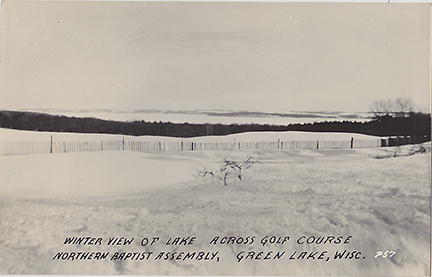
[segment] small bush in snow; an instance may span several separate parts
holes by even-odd
[[[396,157],[400,157],[411,156],[416,154],[420,154],[428,152],[428,148],[427,150],[423,145],[415,145],[409,149],[406,148],[402,149],[399,146],[394,149],[394,151],[387,153],[389,154],[383,155],[374,156],[375,159],[382,159]]]
[[[210,176],[212,177],[212,184],[215,180],[223,182],[224,185],[228,185],[228,175],[235,175],[235,178],[242,182],[244,178],[245,171],[249,169],[254,165],[261,162],[259,160],[254,158],[254,157],[250,155],[245,158],[241,159],[236,159],[229,157],[223,158],[222,164],[217,170],[205,168],[199,172],[199,176],[203,177]]]

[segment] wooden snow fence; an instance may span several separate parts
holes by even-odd
[[[0,155],[20,155],[35,154],[58,153],[90,152],[101,151],[118,151],[122,150],[146,152],[165,151],[208,151],[253,150],[314,149],[341,149],[383,147],[381,139],[373,140],[368,140],[352,139],[349,141],[284,141],[280,140],[274,141],[244,142],[211,142],[171,141],[127,141],[124,139],[120,140],[100,141],[53,141],[49,141],[0,141]]]
[[[37,142],[31,141],[33,142],[23,141],[2,141],[0,144],[0,155],[16,155],[35,154],[39,154],[50,153],[50,149],[51,145],[49,141],[47,142]]]
[[[122,150],[122,141],[78,141],[72,142],[68,141],[54,142],[46,141],[48,142],[38,141],[2,141],[0,144],[0,155],[19,155],[34,154],[57,153],[89,152],[100,151],[118,150]]]

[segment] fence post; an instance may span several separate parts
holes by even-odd
[[[277,149],[280,149],[280,139],[278,139]]]
[[[354,138],[352,137],[351,137],[351,150],[353,147]]]
[[[317,148],[315,149],[319,149],[319,141],[317,139]]]
[[[126,149],[125,148],[125,141],[123,136],[122,141],[122,150]]]
[[[50,153],[53,153],[53,135],[51,135],[50,138]]]

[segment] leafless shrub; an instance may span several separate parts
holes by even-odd
[[[383,155],[378,155],[373,157],[373,158],[378,159],[382,159],[399,157],[413,156],[411,155],[426,153],[427,151],[427,149],[422,145],[414,145],[413,147],[407,150],[403,151],[399,148],[401,147],[396,147],[393,151],[389,151],[387,154]]]
[[[230,157],[224,157],[219,169],[216,170],[212,169],[208,169],[205,165],[203,169],[197,174],[201,177],[212,176],[212,183],[214,183],[215,179],[222,182],[226,187],[228,184],[228,175],[234,174],[239,181],[243,181],[244,177],[245,171],[249,169],[256,164],[258,164],[261,162],[257,159],[250,155],[243,159],[237,159]]]
[[[427,151],[427,149],[422,145],[417,145],[410,149],[410,150],[408,154],[409,156],[412,155],[420,153],[426,153]]]
[[[203,170],[202,170],[198,172],[198,176],[205,178],[206,176],[210,175],[212,178],[212,183],[214,182],[215,174],[213,171],[209,170],[204,166]]]

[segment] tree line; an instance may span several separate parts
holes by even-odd
[[[58,132],[94,133],[117,134],[139,136],[145,135],[158,136],[181,137],[187,138],[192,137],[216,135],[224,135],[247,132],[276,131],[299,131],[322,132],[346,132],[380,136],[406,136],[417,137],[421,140],[430,140],[431,128],[431,118],[430,114],[412,112],[405,116],[396,116],[387,114],[376,116],[368,122],[344,121],[328,121],[312,123],[281,125],[255,124],[201,124],[139,121],[123,122],[91,118],[82,118],[62,116],[31,112],[9,111],[0,111],[0,127],[5,128],[23,130]]]

